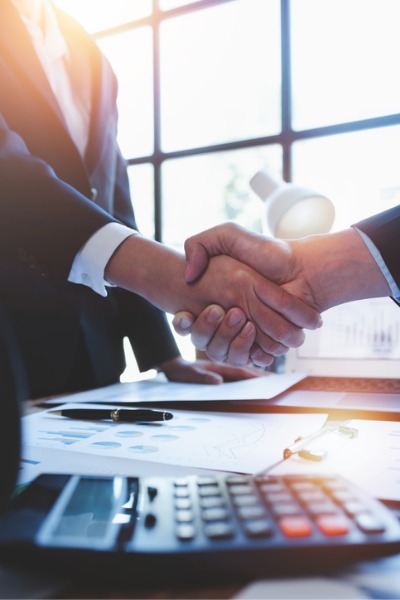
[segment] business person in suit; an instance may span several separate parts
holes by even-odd
[[[319,320],[318,313],[266,281],[251,268],[243,267],[234,279],[229,274],[238,261],[218,256],[199,285],[191,286],[184,282],[184,256],[138,234],[131,201],[126,166],[116,142],[117,118],[117,81],[107,61],[87,34],[75,21],[55,8],[49,0],[1,0],[0,9],[0,298],[10,316],[27,370],[30,397],[36,397],[106,385],[118,381],[125,366],[122,340],[126,335],[131,343],[140,369],[158,368],[173,380],[218,383],[224,379],[253,376],[254,372],[233,370],[207,361],[187,362],[181,358],[164,313],[186,308],[194,315],[218,299],[231,316],[239,313],[234,307],[239,306],[249,319],[251,311],[258,326],[249,328],[252,341],[259,344],[268,361],[302,341],[304,326],[316,327]],[[289,321],[285,316],[286,307],[292,304],[297,316]]]
[[[188,281],[195,280],[206,267],[210,257],[223,253],[234,257],[249,265],[322,313],[329,308],[347,302],[368,298],[389,296],[400,304],[400,205],[365,219],[345,230],[325,235],[311,236],[295,240],[278,240],[253,233],[233,224],[222,225],[192,237],[186,243],[186,252],[188,260],[186,275]],[[232,364],[242,365],[252,361],[252,348],[245,344],[227,322],[224,310],[220,307],[212,307],[219,315],[212,324],[207,319],[207,307],[196,321],[188,312],[177,314],[174,319],[174,325],[177,331],[182,334],[191,332],[194,343],[207,352],[208,356],[216,360],[226,360]]]

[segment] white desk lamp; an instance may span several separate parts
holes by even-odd
[[[296,238],[319,233],[325,233],[329,231],[334,221],[335,211],[331,200],[315,191],[310,189],[287,183],[274,177],[264,169],[254,175],[250,182],[250,186],[260,199],[265,202],[265,209],[262,215],[262,228],[264,233],[281,238]]]

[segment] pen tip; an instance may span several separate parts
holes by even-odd
[[[60,410],[50,410],[52,411],[48,411],[48,413],[53,415],[62,416],[62,411]]]
[[[165,411],[163,416],[164,420],[171,420],[173,418],[173,414],[166,412]]]

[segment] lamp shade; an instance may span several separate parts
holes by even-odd
[[[325,233],[329,231],[334,221],[335,213],[333,204],[329,198],[311,189],[287,183],[276,178],[266,171],[262,170],[256,173],[250,181],[250,186],[260,199],[266,202],[262,217],[262,228],[264,233],[277,237],[290,239],[314,234]]]

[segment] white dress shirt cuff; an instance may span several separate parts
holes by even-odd
[[[103,297],[107,296],[106,286],[114,287],[113,285],[105,281],[104,276],[106,266],[111,257],[120,244],[131,235],[139,235],[138,232],[121,224],[115,223],[109,223],[101,228],[94,234],[89,239],[80,250],[74,259],[68,279],[69,282],[86,285]]]
[[[400,289],[397,285],[394,279],[388,269],[379,251],[369,237],[362,231],[355,226],[353,227],[360,235],[372,255],[390,287],[391,291],[391,295],[395,300],[400,301]]]

